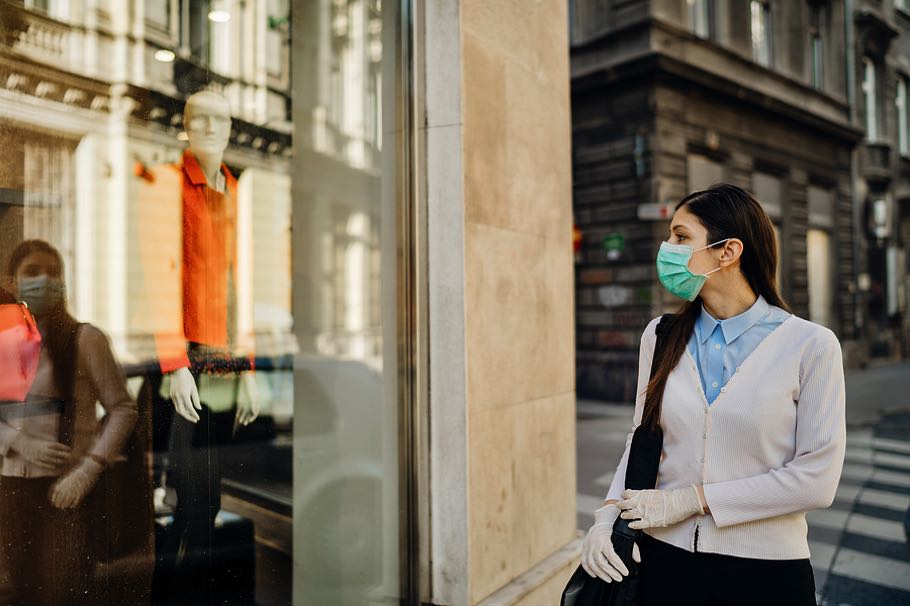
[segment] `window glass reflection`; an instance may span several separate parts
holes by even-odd
[[[105,0],[75,4],[53,1],[0,4],[0,41],[4,46],[0,118],[5,157],[0,172],[0,362],[0,446],[0,603],[59,604],[358,604],[393,599],[400,593],[398,536],[400,529],[396,275],[400,260],[396,148],[383,140],[400,132],[393,109],[398,10],[377,0],[249,1],[140,0],[127,6]]]

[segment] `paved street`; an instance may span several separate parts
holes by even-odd
[[[820,604],[827,606],[887,606],[910,605],[910,547],[904,529],[904,520],[910,506],[910,364],[891,364],[847,373],[848,446],[844,470],[835,501],[830,509],[808,513],[810,546]],[[577,414],[578,496],[578,527],[585,531],[593,521],[592,511],[599,506],[607,490],[631,424],[632,406],[580,400]]]

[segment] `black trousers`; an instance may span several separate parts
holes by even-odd
[[[814,577],[809,559],[783,560],[754,559],[707,553],[692,553],[644,535],[639,542],[641,560],[641,606],[763,606],[771,604],[775,606],[816,606]]]

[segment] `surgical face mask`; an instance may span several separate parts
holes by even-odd
[[[37,276],[23,277],[18,279],[19,299],[26,303],[30,312],[37,316],[46,315],[56,307],[62,299],[64,294],[64,286],[61,280],[56,278],[50,278],[47,274]]]
[[[687,245],[673,244],[666,242],[662,242],[657,258],[657,267],[658,277],[662,285],[672,294],[691,302],[695,299],[703,286],[707,276],[721,269],[721,266],[704,274],[695,274],[687,267],[694,253],[727,241],[732,238],[727,238],[697,249]]]

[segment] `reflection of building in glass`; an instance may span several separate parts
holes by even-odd
[[[71,10],[71,2],[28,2],[25,9],[4,2],[2,24],[8,52],[0,66],[5,86],[0,118],[12,161],[2,168],[3,204],[0,229],[11,243],[21,237],[44,237],[60,246],[71,268],[71,300],[78,315],[107,329],[121,355],[138,360],[149,355],[148,336],[155,327],[155,318],[141,315],[136,300],[140,269],[135,234],[137,229],[155,229],[155,225],[135,225],[135,164],[150,166],[177,160],[183,147],[181,106],[186,96],[204,87],[219,91],[231,102],[234,125],[226,161],[240,177],[241,263],[238,290],[238,328],[244,333],[260,332],[264,351],[290,347],[290,217],[288,159],[290,154],[289,19],[287,2],[251,3],[225,2],[227,20],[214,20],[209,2],[154,0],[133,3],[131,12],[118,10],[118,3],[100,2],[83,11]]]
[[[293,181],[294,197],[307,199],[306,206],[295,212],[295,234],[300,233],[299,271],[312,280],[307,301],[297,301],[294,315],[302,348],[333,356],[348,357],[378,365],[382,355],[380,291],[380,226],[382,221],[380,204],[380,176],[383,169],[381,103],[382,95],[383,23],[379,0],[307,2],[295,7],[295,22],[304,24],[310,39],[295,55],[295,79],[307,84],[295,88],[295,146],[301,173],[308,176]]]

